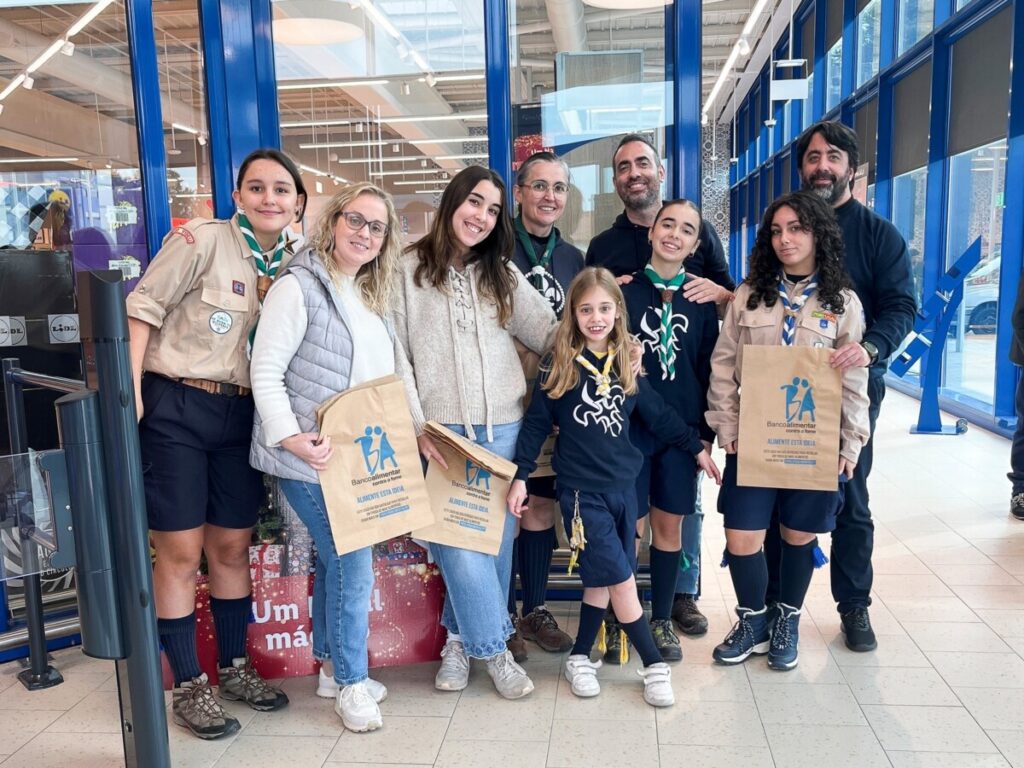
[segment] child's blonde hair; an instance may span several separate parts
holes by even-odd
[[[551,399],[557,399],[577,386],[579,382],[579,369],[574,359],[584,351],[585,340],[576,322],[575,313],[580,300],[587,292],[596,287],[604,290],[614,302],[618,314],[608,338],[610,352],[613,348],[616,354],[613,364],[613,370],[626,396],[635,393],[637,386],[629,355],[629,334],[624,297],[610,270],[599,267],[589,267],[582,270],[571,283],[567,292],[566,307],[553,341],[550,359],[541,369],[548,374],[542,386]]]

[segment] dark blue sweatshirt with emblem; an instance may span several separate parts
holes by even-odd
[[[561,319],[567,290],[572,280],[584,267],[584,258],[582,252],[567,241],[563,240],[558,229],[554,228],[556,240],[552,254],[550,271],[544,269],[543,280],[543,287],[539,289],[541,293],[550,303],[557,316]],[[529,280],[533,266],[522,242],[517,236],[512,261]],[[535,236],[531,234],[530,239],[536,254],[543,254],[549,238]]]
[[[650,385],[690,426],[697,428],[705,441],[713,442],[714,434],[704,418],[707,407],[706,397],[710,382],[711,358],[719,333],[719,323],[714,303],[697,304],[684,297],[682,289],[673,292],[672,311],[673,339],[676,351],[673,379],[659,360],[662,295],[644,272],[636,272],[631,283],[622,286],[631,332],[637,335],[643,347],[643,363]],[[652,453],[660,448],[652,432],[641,423],[634,425],[634,442],[646,453]]]
[[[580,375],[578,385],[558,399],[552,399],[542,386],[548,374],[543,371],[551,364],[548,357],[542,364],[530,405],[518,437],[515,460],[518,470],[515,478],[525,480],[536,467],[536,459],[545,440],[556,425],[559,429],[553,456],[553,466],[560,486],[600,493],[623,492],[633,488],[643,463],[643,455],[630,439],[630,418],[640,419],[660,441],[697,455],[704,449],[698,431],[683,420],[641,376],[635,394],[626,396],[613,373],[610,391],[602,396],[598,394],[594,376],[577,363]],[[596,369],[603,370],[604,361],[586,350],[582,353]]]

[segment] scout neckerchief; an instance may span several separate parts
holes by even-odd
[[[807,285],[800,296],[790,299],[787,293],[786,286],[782,274],[780,273],[778,288],[780,297],[784,310],[784,317],[782,331],[782,345],[791,346],[795,337],[796,319],[808,299],[817,289],[818,285],[816,275],[812,275]]]
[[[527,276],[535,288],[542,291],[545,286],[543,275],[538,269],[551,273],[552,268],[551,264],[553,252],[556,244],[557,237],[553,226],[542,255],[537,255],[534,242],[522,222],[521,212],[514,220],[514,226],[518,237],[524,248],[532,269]]]
[[[672,315],[672,305],[674,293],[683,285],[686,279],[685,269],[681,267],[679,272],[672,280],[665,281],[649,263],[645,268],[644,272],[656,289],[660,291],[662,302],[662,307],[659,338],[659,358],[663,372],[663,378],[673,380],[675,375],[675,368],[676,352],[673,338]]]
[[[287,238],[283,231],[280,234],[272,254],[268,260],[263,251],[253,232],[251,224],[245,214],[240,211],[237,214],[237,224],[252,254],[257,272],[257,297],[261,308],[266,295],[279,269],[287,242]],[[255,323],[250,332],[247,345],[247,353],[250,357],[257,327]]]
[[[576,361],[586,370],[591,374],[597,385],[596,392],[598,396],[605,396],[611,391],[611,378],[610,374],[614,360],[616,352],[614,348],[610,348],[604,360],[603,370],[599,371],[582,353],[576,356]]]

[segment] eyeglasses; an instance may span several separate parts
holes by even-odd
[[[381,238],[388,234],[389,230],[389,226],[383,222],[379,221],[368,221],[365,217],[358,213],[354,212],[342,212],[341,214],[344,218],[347,225],[353,232],[358,232],[366,225],[370,234],[375,237]]]
[[[550,185],[546,181],[539,180],[523,185],[518,185],[522,188],[528,188],[538,195],[544,195],[551,189],[556,196],[565,196],[569,188],[567,184],[560,182]]]

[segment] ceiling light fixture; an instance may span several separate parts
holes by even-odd
[[[719,75],[702,108],[702,113],[708,113],[741,55],[741,40],[749,50],[749,38],[757,21],[767,5],[767,0],[757,0],[749,15],[738,39],[731,50]]]
[[[431,190],[414,190],[414,193],[419,194],[442,194],[444,191],[444,189],[433,189]]]
[[[26,71],[29,75],[34,72],[44,65],[47,61],[58,53],[64,46],[66,41],[63,39],[57,39],[34,61],[27,67]]]
[[[326,120],[298,121],[290,122],[283,122],[280,124],[281,128],[321,127],[330,126],[350,125],[352,120],[334,120],[328,119]]]
[[[469,154],[461,154],[441,156],[434,158],[436,160],[473,160],[486,159],[490,156],[485,153],[471,153]]]
[[[0,159],[0,164],[44,163],[71,163],[80,161],[78,157],[23,157],[19,158],[6,158]]]
[[[441,172],[441,169],[430,169],[426,170],[416,169],[410,170],[380,171],[371,171],[370,175],[377,177],[384,177],[408,175],[423,175],[436,174]]]
[[[388,144],[414,145],[429,144],[464,143],[475,143],[487,144],[490,140],[485,136],[461,136],[459,137],[428,137],[412,139],[388,139],[364,141],[331,142],[309,143],[299,143],[299,149],[316,149],[349,148],[384,146]]]
[[[381,78],[377,79],[353,80],[330,81],[324,82],[288,83],[278,85],[277,90],[284,91],[314,89],[341,88],[380,85],[385,85],[391,82],[387,79]]]

